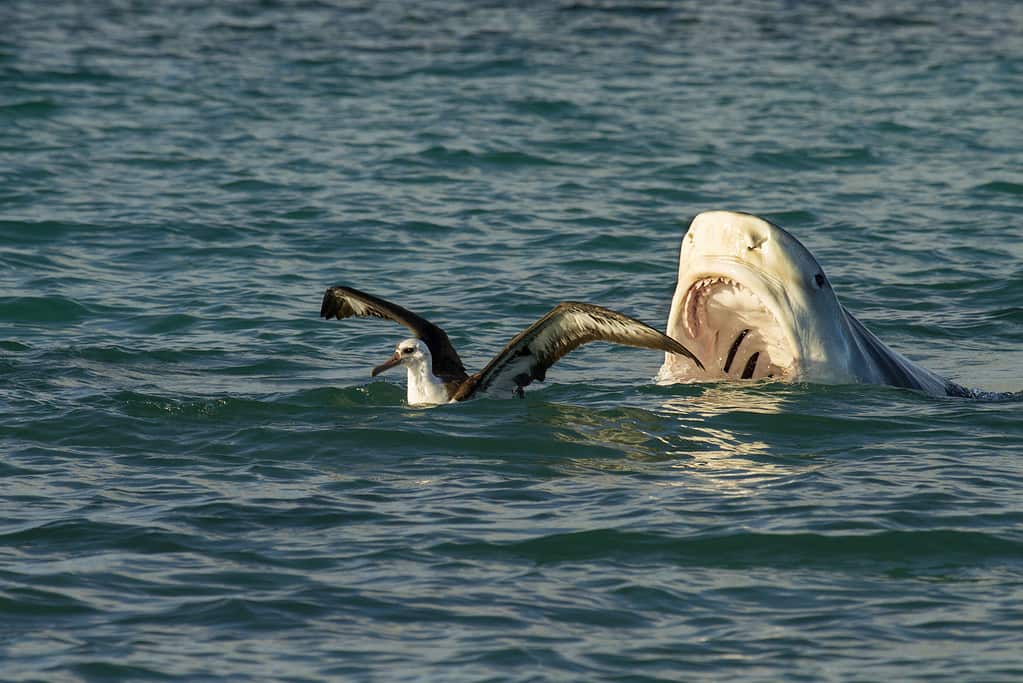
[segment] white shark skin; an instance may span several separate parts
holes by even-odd
[[[753,215],[726,211],[700,213],[692,222],[682,241],[677,282],[665,333],[691,348],[705,362],[706,372],[667,354],[656,380],[661,383],[740,379],[751,363],[755,368],[746,378],[833,384],[866,383],[907,387],[935,395],[973,396],[972,392],[925,369],[886,346],[843,307],[815,258],[797,239],[778,226]],[[735,351],[730,351],[742,331],[749,329]]]

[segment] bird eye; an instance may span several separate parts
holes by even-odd
[[[413,353],[414,349],[410,347],[405,347],[407,348],[402,349],[402,353],[406,355]]]
[[[820,272],[815,275],[815,282],[819,288],[823,288],[826,283],[826,278],[822,272]]]

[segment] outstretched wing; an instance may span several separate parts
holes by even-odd
[[[535,380],[543,381],[547,369],[559,359],[582,344],[598,340],[680,354],[689,357],[702,369],[702,364],[694,354],[675,340],[637,320],[612,310],[591,304],[572,302],[563,302],[517,336],[479,373],[466,382],[454,396],[454,400],[462,400],[477,392],[501,390],[515,391]]]
[[[433,374],[439,378],[447,380],[467,378],[467,374],[457,353],[451,344],[447,335],[441,328],[400,306],[350,287],[336,286],[327,289],[323,298],[320,315],[327,319],[335,318],[339,320],[350,316],[365,317],[375,317],[394,321],[407,327],[428,346],[432,356]]]

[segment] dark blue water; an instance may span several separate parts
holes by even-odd
[[[685,222],[702,209],[756,212],[789,229],[819,257],[844,304],[892,347],[959,383],[994,391],[1023,390],[1023,5],[1009,1],[814,3],[483,2],[11,2],[0,3],[0,679],[7,681],[583,681],[1023,681],[1023,421],[1019,403],[940,399],[890,387],[753,384],[653,386],[659,354],[593,344],[563,360],[522,401],[485,399],[427,410],[407,406],[401,374],[368,378],[406,331],[388,322],[317,319],[323,288],[346,283],[392,299],[444,325],[472,371],[519,330],[564,298],[609,305],[664,328]]]

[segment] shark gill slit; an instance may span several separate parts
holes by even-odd
[[[726,374],[729,372],[739,347],[746,336],[751,331],[748,329],[744,329],[739,334],[730,347],[723,370]]]
[[[759,350],[751,356],[747,362],[741,375],[741,379],[751,379],[754,372],[760,354]]]

